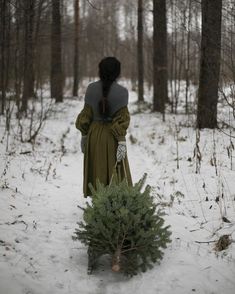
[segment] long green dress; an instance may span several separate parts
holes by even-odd
[[[130,116],[127,105],[116,111],[112,118],[112,122],[93,121],[93,112],[92,108],[89,104],[85,103],[82,111],[78,114],[75,125],[81,132],[83,136],[87,135],[87,141],[84,154],[84,166],[83,189],[84,197],[91,196],[91,192],[87,184],[90,183],[96,188],[96,179],[98,178],[103,184],[108,185],[111,179],[116,161],[116,154],[118,143],[118,141],[125,141],[126,132],[130,122]],[[124,179],[126,171],[128,184],[132,186],[132,181],[127,154],[125,158],[119,167],[120,169],[121,179]]]

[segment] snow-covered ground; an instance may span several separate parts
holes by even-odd
[[[141,294],[161,294],[216,293],[233,294],[235,287],[235,248],[233,243],[225,250],[218,252],[214,250],[215,241],[224,234],[230,234],[235,241],[235,165],[234,150],[232,159],[228,157],[228,147],[232,151],[230,138],[221,131],[204,130],[200,132],[200,140],[198,144],[202,158],[197,174],[194,153],[196,142],[196,133],[194,128],[188,126],[195,117],[166,115],[166,123],[162,122],[160,114],[146,112],[139,113],[136,104],[136,93],[130,90],[130,103],[131,121],[127,137],[128,155],[134,183],[146,172],[148,173],[147,183],[153,185],[155,198],[165,209],[165,223],[171,225],[172,235],[172,242],[165,251],[164,257],[161,263],[145,273],[129,279],[120,274],[111,272],[107,258],[100,259],[100,268],[91,275],[87,276],[87,252],[84,246],[71,238],[76,227],[76,222],[82,219],[82,211],[76,205],[84,206],[86,200],[82,194],[83,155],[80,151],[80,133],[75,129],[74,122],[83,105],[83,100],[67,98],[63,104],[55,105],[37,139],[33,151],[30,143],[21,143],[15,139],[12,130],[8,152],[6,152],[6,136],[4,136],[4,119],[0,119],[0,277],[0,294],[57,294],[61,293],[102,294],[130,293]],[[231,222],[222,221],[222,216],[226,219]],[[178,129],[178,140],[176,135]]]

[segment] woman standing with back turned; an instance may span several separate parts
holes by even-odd
[[[90,183],[96,188],[96,179],[98,178],[102,184],[109,185],[116,161],[120,164],[121,178],[124,179],[126,171],[128,184],[132,186],[132,180],[127,156],[126,141],[126,134],[130,121],[130,117],[128,109],[128,90],[124,87],[120,85],[116,81],[120,74],[121,68],[120,62],[114,57],[105,57],[99,64],[99,74],[100,80],[89,84],[85,96],[85,101],[83,109],[78,115],[76,122],[76,128],[80,130],[82,135],[81,148],[84,155],[84,172],[83,187],[84,197],[91,196],[91,192],[87,184]],[[123,160],[123,164],[119,163]]]

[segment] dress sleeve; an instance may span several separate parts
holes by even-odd
[[[125,138],[130,121],[130,116],[129,111],[127,106],[124,106],[116,112],[113,118],[111,127],[111,131],[114,136],[117,140],[118,141],[126,141],[126,138]]]
[[[76,128],[81,131],[81,132],[83,136],[87,135],[90,125],[92,121],[93,115],[92,107],[86,103],[85,103],[83,108],[81,112],[78,115],[75,124]]]

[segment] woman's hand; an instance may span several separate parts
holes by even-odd
[[[87,140],[87,136],[82,136],[81,141],[81,150],[83,154],[85,152],[85,148]]]
[[[119,162],[123,160],[125,158],[127,150],[126,146],[126,142],[124,141],[119,141],[118,144],[116,156],[117,160],[117,162]]]

